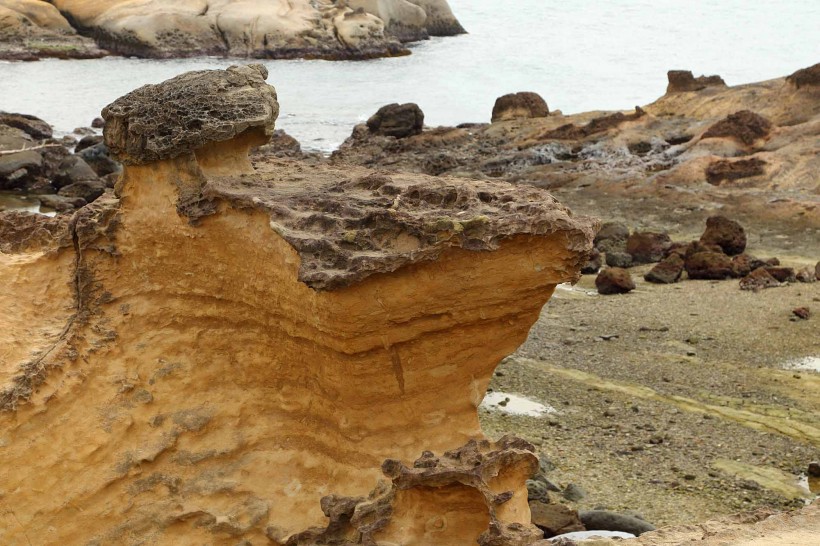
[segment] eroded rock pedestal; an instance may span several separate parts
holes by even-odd
[[[265,68],[255,66],[187,75],[131,94],[107,107],[106,142],[126,165],[115,196],[107,194],[71,217],[53,219],[16,213],[0,213],[0,274],[6,287],[0,295],[0,490],[0,543],[10,545],[391,544],[529,544],[540,538],[531,523],[524,481],[538,463],[527,443],[509,438],[493,444],[483,439],[476,412],[496,364],[521,343],[557,284],[576,279],[590,249],[595,222],[574,217],[543,190],[492,182],[374,173],[361,168],[330,168],[278,161],[250,167],[248,148],[270,136],[277,109],[274,90],[264,84]],[[199,107],[208,102],[196,93],[223,95],[229,111]],[[178,86],[185,84],[190,102],[182,101]],[[146,113],[165,133],[154,134]]]

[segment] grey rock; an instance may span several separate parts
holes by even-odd
[[[146,85],[118,99],[103,109],[105,142],[114,157],[126,164],[142,164],[174,158],[201,148],[207,144],[230,140],[248,131],[257,131],[269,137],[273,132],[279,109],[275,89],[265,82],[269,72],[262,64],[253,64],[245,66],[232,66],[225,70],[210,70],[189,72],[156,85]]]
[[[655,530],[655,526],[641,519],[632,516],[604,510],[593,510],[591,511],[583,511],[579,513],[580,518],[587,530],[596,530],[617,531],[629,533],[639,536],[643,533]]]
[[[52,185],[58,189],[81,181],[98,180],[98,177],[94,170],[79,156],[75,155],[71,155],[64,158],[60,165],[57,173],[52,179]]]
[[[569,484],[562,493],[562,496],[566,499],[572,502],[577,502],[587,497],[587,493],[581,486],[574,484]]]
[[[98,176],[103,177],[110,174],[120,172],[122,168],[121,164],[111,158],[108,147],[103,142],[85,149],[79,153],[80,157],[91,167]]]
[[[98,180],[90,180],[86,181],[81,181],[62,187],[57,194],[64,197],[77,198],[81,198],[90,203],[102,195],[105,191],[105,187],[104,183]]]
[[[606,252],[606,265],[610,267],[621,268],[630,268],[633,264],[633,256],[625,252],[610,251],[612,252]]]
[[[87,148],[94,146],[103,142],[103,136],[94,134],[96,135],[89,135],[82,137],[76,146],[73,152],[78,153]]]
[[[48,123],[34,116],[23,114],[0,112],[0,125],[5,125],[11,127],[17,128],[36,140],[42,140],[50,138],[53,136],[52,128]]]

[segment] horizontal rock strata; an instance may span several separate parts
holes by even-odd
[[[537,463],[527,443],[508,439],[493,445],[483,439],[476,413],[496,364],[522,342],[557,284],[576,279],[590,249],[596,222],[574,217],[542,190],[493,182],[378,173],[359,168],[331,168],[276,160],[251,168],[247,154],[276,114],[258,125],[256,112],[236,107],[224,119],[232,138],[172,125],[167,146],[119,146],[121,135],[144,133],[105,129],[108,143],[126,165],[115,197],[107,194],[71,216],[46,220],[16,213],[0,213],[0,275],[9,282],[0,299],[0,466],[16,469],[3,480],[3,502],[14,510],[0,512],[0,544],[78,544],[167,545],[306,544],[323,532],[355,544],[529,544],[541,536],[530,523],[525,480]],[[123,128],[135,128],[169,87],[128,98],[129,112],[107,109]],[[196,90],[180,119],[192,119],[207,88],[182,78],[185,88]],[[224,87],[236,106],[261,91],[257,86]],[[197,75],[199,82],[234,78],[230,71]]]

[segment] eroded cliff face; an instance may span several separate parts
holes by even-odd
[[[542,190],[493,182],[375,173],[359,168],[329,168],[274,160],[252,169],[246,154],[272,128],[277,109],[273,89],[263,85],[264,67],[255,66],[200,73],[134,92],[106,108],[106,141],[126,165],[115,196],[107,194],[68,219],[47,219],[14,213],[0,213],[0,274],[9,288],[0,295],[0,464],[5,470],[0,493],[0,541],[4,544],[216,544],[532,544],[541,537],[530,523],[525,481],[537,464],[531,445],[508,437],[494,444],[483,439],[476,412],[495,365],[521,343],[557,284],[576,279],[591,247],[595,221],[574,217]],[[140,120],[182,85],[189,91],[190,105],[169,102],[165,132],[176,145],[164,147]],[[223,94],[231,114],[197,113],[205,94]],[[258,102],[261,93],[267,114],[234,105]]]
[[[92,37],[104,48],[114,53],[144,57],[172,57],[202,55],[224,55],[259,58],[293,58],[297,57],[347,59],[410,54],[401,42],[420,40],[433,35],[452,35],[464,32],[445,0],[267,0],[179,0],[172,2],[156,0],[119,0],[104,2],[93,0],[52,0],[52,4],[82,33]]]

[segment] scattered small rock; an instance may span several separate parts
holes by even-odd
[[[662,260],[667,250],[673,244],[667,233],[645,232],[635,232],[628,237],[626,244],[626,252],[631,255],[634,263],[639,264],[658,262]]]
[[[661,284],[670,284],[678,282],[682,275],[684,268],[684,259],[678,254],[671,254],[666,258],[655,266],[648,272],[644,275],[644,279],[649,282]]]
[[[807,472],[809,477],[820,478],[820,462],[814,461],[808,464]]]
[[[580,486],[575,484],[570,484],[562,491],[562,496],[566,499],[572,502],[577,502],[585,498],[587,495],[586,491]]]
[[[796,276],[797,281],[804,283],[812,283],[817,281],[815,270],[811,266],[807,266],[797,271]]]
[[[598,293],[604,295],[623,294],[634,290],[636,286],[629,272],[623,268],[611,267],[600,272],[596,278],[595,283]]]
[[[789,282],[793,283],[796,282],[796,275],[794,269],[789,267],[771,266],[766,266],[765,268],[768,273],[773,277],[780,282]]]
[[[740,289],[743,290],[758,291],[762,289],[778,287],[781,284],[772,276],[768,272],[764,267],[759,267],[753,271],[748,275],[740,280]]]
[[[91,123],[91,127],[99,129],[104,128],[105,124],[105,120],[101,117],[96,117]]]
[[[667,93],[692,92],[698,91],[707,87],[718,86],[726,87],[726,82],[718,75],[704,76],[694,77],[692,72],[687,70],[670,70],[667,74],[668,80]]]
[[[737,222],[722,216],[712,216],[707,219],[706,228],[700,239],[700,243],[709,246],[715,245],[720,247],[725,254],[729,256],[735,256],[743,253],[747,244],[747,237],[744,228]]]
[[[734,271],[731,258],[720,252],[707,251],[703,252],[699,252],[687,257],[684,264],[686,271],[690,279],[711,280],[721,280],[734,277]]]
[[[594,239],[594,246],[600,251],[606,253],[615,251],[620,252],[626,252],[626,242],[630,234],[629,228],[624,223],[618,222],[605,222]]]
[[[605,254],[606,265],[610,267],[621,268],[628,268],[633,266],[633,259],[631,255],[626,252],[610,251]]]
[[[73,130],[73,133],[77,135],[84,136],[94,135],[95,131],[92,129],[88,127],[78,127]]]
[[[800,319],[804,320],[808,320],[811,316],[811,310],[807,307],[800,307],[793,309],[792,313]]]

